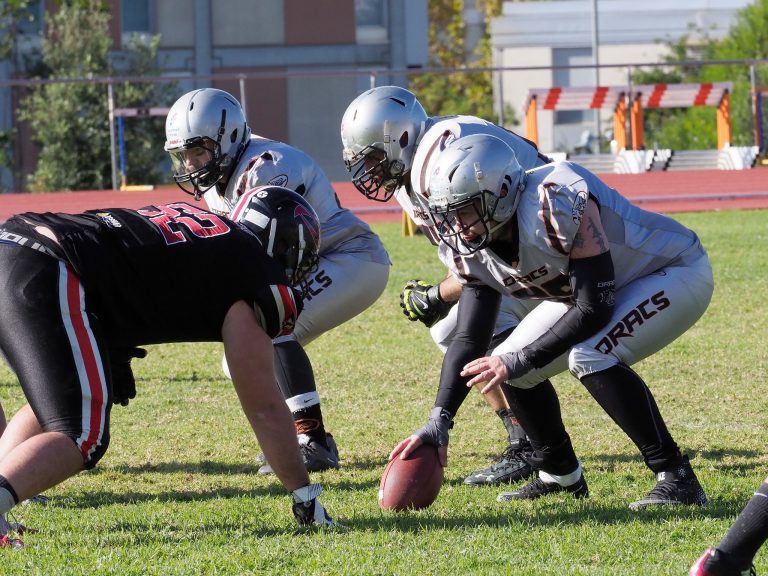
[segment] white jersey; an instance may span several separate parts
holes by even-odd
[[[670,266],[687,266],[706,255],[696,234],[671,218],[638,208],[583,167],[569,162],[559,162],[531,171],[516,213],[519,230],[518,258],[514,266],[499,258],[492,250],[484,249],[469,255],[457,255],[448,246],[440,245],[441,260],[452,267],[461,282],[485,284],[516,298],[564,301],[570,301],[569,267],[570,254],[589,196],[594,197],[600,209],[601,220],[608,240],[614,267],[616,290],[620,289],[635,280]]]
[[[434,117],[427,120],[423,134],[419,140],[414,156],[410,174],[410,186],[401,186],[396,192],[395,197],[405,211],[417,225],[431,227],[432,225],[426,201],[428,195],[429,177],[434,168],[434,164],[439,152],[455,139],[472,134],[484,134],[498,137],[512,148],[521,166],[526,170],[548,163],[550,159],[540,154],[533,143],[510,131],[482,119],[472,116],[457,115],[457,116]]]
[[[473,134],[487,134],[496,136],[508,144],[515,152],[519,162],[526,169],[545,164],[550,160],[546,157],[540,154],[534,144],[514,133],[482,119],[472,116],[459,115],[428,118],[415,152],[408,185],[400,186],[394,196],[403,209],[433,244],[438,245],[440,240],[434,230],[434,224],[430,218],[426,198],[428,179],[439,151],[456,138]],[[517,325],[518,321],[533,309],[537,303],[504,297],[501,302],[494,333],[498,335]],[[438,346],[444,351],[455,333],[456,316],[454,311],[432,328],[431,334]]]
[[[347,209],[341,206],[330,181],[314,160],[304,152],[287,144],[253,135],[240,161],[229,180],[222,197],[214,187],[203,195],[210,209],[228,215],[243,192],[254,187],[268,185],[280,185],[300,192],[318,214],[321,228],[320,256],[332,252],[354,253],[358,258],[389,265],[389,258],[383,245],[367,224]]]

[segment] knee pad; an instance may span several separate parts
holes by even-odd
[[[605,354],[600,352],[589,346],[577,345],[570,350],[568,358],[568,368],[572,375],[578,379],[590,374],[606,370],[620,363],[618,358],[610,354]]]
[[[439,321],[430,328],[430,334],[437,347],[444,353],[446,352],[449,345],[455,334],[455,315],[449,314],[447,317]]]

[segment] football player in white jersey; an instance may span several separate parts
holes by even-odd
[[[360,95],[348,107],[340,124],[344,159],[356,188],[370,200],[385,202],[394,196],[407,214],[433,243],[437,244],[426,202],[427,179],[437,154],[452,140],[468,134],[491,134],[501,138],[514,148],[524,166],[530,168],[550,162],[549,158],[539,153],[534,144],[512,132],[474,116],[428,117],[415,95],[406,89],[394,85],[374,88]],[[409,280],[401,294],[401,305],[406,316],[413,321],[419,320],[429,327],[434,341],[444,353],[456,335],[457,301],[461,292],[460,285],[450,274],[436,286],[420,280]],[[502,421],[508,433],[508,444],[503,453],[487,467],[469,474],[464,481],[470,485],[484,485],[514,482],[530,477],[534,472],[524,456],[530,449],[524,430],[518,423],[501,391],[486,395],[486,400]],[[493,343],[504,340],[536,303],[503,298],[494,333]],[[445,370],[454,364],[455,351],[444,361],[444,377],[458,374],[458,370]]]
[[[692,326],[707,309],[714,287],[711,265],[697,235],[671,218],[639,209],[583,167],[566,161],[524,171],[511,148],[496,137],[474,134],[448,144],[435,164],[429,183],[429,209],[441,240],[440,255],[466,290],[477,292],[476,305],[459,316],[458,327],[482,335],[492,332],[492,316],[502,294],[541,301],[506,341],[486,356],[468,360],[462,370],[468,387],[479,386],[484,393],[504,383],[514,411],[525,428],[534,449],[539,476],[528,485],[500,495],[498,500],[531,499],[563,491],[580,498],[589,494],[582,470],[562,422],[555,396],[539,385],[540,371],[565,360],[569,370],[638,447],[647,466],[656,474],[656,484],[647,496],[629,505],[632,510],[654,505],[705,505],[707,499],[690,465],[669,432],[649,388],[630,366],[665,347]],[[393,449],[393,455],[407,455],[422,441],[438,445],[443,458],[447,458],[448,428],[468,390],[440,388],[429,423]]]
[[[356,316],[375,302],[384,290],[389,276],[390,261],[383,244],[367,224],[341,205],[330,182],[320,167],[307,154],[287,144],[252,134],[240,104],[232,95],[218,89],[204,88],[184,94],[170,109],[166,123],[166,148],[173,163],[174,179],[181,188],[198,198],[203,197],[211,211],[228,214],[243,192],[262,185],[275,184],[294,190],[303,196],[318,214],[321,226],[320,266],[312,279],[301,316],[292,335],[274,340],[277,381],[293,416],[305,465],[310,472],[338,468],[338,452],[334,438],[325,431],[320,402],[312,367],[304,347],[324,333]],[[271,473],[270,464],[264,463],[259,472]],[[224,357],[222,363],[225,374],[230,375]]]

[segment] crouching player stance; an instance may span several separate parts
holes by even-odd
[[[292,495],[294,516],[301,525],[333,525],[333,521],[317,499],[321,485],[310,483],[299,450],[290,413],[275,382],[272,339],[291,332],[301,308],[301,293],[319,257],[319,223],[315,212],[301,196],[284,188],[269,186],[245,192],[228,219],[183,202],[134,210],[122,209],[95,210],[76,215],[23,213],[0,225],[0,348],[19,380],[28,403],[13,417],[0,441],[0,517],[20,502],[96,465],[108,448],[111,407],[135,396],[129,362],[137,346],[170,342],[222,341],[234,384],[243,410],[278,479]],[[19,544],[3,534],[5,543]],[[4,517],[0,529],[9,530]],[[199,306],[203,294],[208,304]]]
[[[704,505],[707,499],[688,461],[669,432],[648,386],[629,366],[665,347],[694,324],[707,308],[713,291],[713,279],[708,257],[696,234],[672,219],[637,208],[583,167],[566,161],[523,171],[509,145],[492,136],[475,135],[455,140],[439,154],[430,180],[429,208],[441,239],[440,254],[463,285],[457,329],[463,336],[489,341],[501,294],[542,301],[520,324],[508,339],[484,358],[454,358],[462,381],[452,387],[441,384],[429,423],[395,447],[392,456],[409,454],[419,443],[428,442],[438,446],[445,463],[450,425],[469,388],[478,385],[484,393],[503,383],[512,409],[530,438],[539,475],[530,484],[500,495],[498,500],[532,499],[563,491],[582,498],[589,493],[582,469],[564,427],[554,387],[542,385],[540,371],[566,360],[568,369],[635,444],[657,480],[649,495],[629,505],[632,510],[654,505]]]

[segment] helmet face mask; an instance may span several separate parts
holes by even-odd
[[[517,161],[513,151],[506,143],[494,136],[477,134],[453,140],[438,156],[430,179],[428,200],[430,212],[439,237],[458,254],[471,254],[488,246],[499,229],[513,217],[525,186],[526,175]]]
[[[489,191],[479,191],[476,195],[455,204],[446,204],[444,208],[432,210],[430,214],[437,230],[438,236],[457,253],[465,255],[471,254],[487,247],[492,239],[493,233],[499,225],[491,217],[500,198]],[[478,230],[479,226],[483,228],[471,238],[465,237],[464,233],[471,228]],[[489,202],[494,206],[488,207]]]
[[[389,161],[385,151],[369,146],[350,160],[344,160],[349,172],[353,172],[352,181],[355,186],[363,195],[372,200],[382,202],[388,201],[403,182],[405,169],[402,161],[398,160]]]
[[[279,186],[263,186],[248,190],[240,198],[230,214],[231,219],[243,226],[259,239],[268,255],[280,263],[290,284],[301,292],[303,298],[309,294],[311,279],[319,264],[320,226],[318,217],[311,205],[297,193]]]
[[[214,185],[220,176],[220,145],[209,138],[201,137],[191,139],[182,147],[167,150],[172,162],[173,176],[176,183],[186,192],[194,195],[196,190],[205,191]]]
[[[363,93],[350,104],[344,114],[341,125],[341,135],[343,146],[343,159],[348,170],[352,174],[352,182],[361,193],[371,200],[386,202],[403,183],[411,168],[417,142],[427,119],[426,113],[414,94],[398,86],[381,86]]]
[[[240,103],[227,92],[211,88],[190,91],[178,99],[171,108],[166,119],[166,136],[165,149],[171,157],[174,179],[181,189],[199,199],[200,195],[227,177],[241,156],[250,138],[250,133]]]

